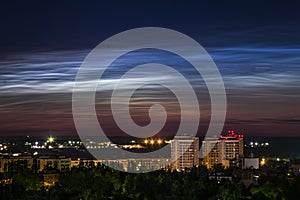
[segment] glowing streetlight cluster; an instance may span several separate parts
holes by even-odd
[[[48,143],[53,143],[55,139],[54,137],[50,136],[47,140]]]
[[[252,142],[249,143],[249,147],[253,148],[260,147],[267,147],[271,144],[268,142],[264,142],[262,143],[250,141]]]
[[[261,162],[260,160],[260,165],[262,166],[266,164],[266,162],[265,158],[262,158]]]
[[[153,145],[156,144],[160,145],[164,142],[163,141],[162,139],[156,139],[158,140],[152,139],[145,139],[144,142],[144,144],[147,144],[145,145],[149,144]]]

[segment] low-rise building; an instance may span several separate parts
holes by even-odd
[[[34,157],[26,155],[27,156],[17,155],[16,156],[10,155],[0,156],[0,173],[7,172],[10,166],[11,165],[16,164],[21,165],[25,168],[32,169],[36,171],[37,172],[42,172],[47,169],[54,169],[59,171],[70,170],[71,168],[71,159],[63,156],[46,156]]]

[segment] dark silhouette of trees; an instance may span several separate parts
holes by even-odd
[[[107,199],[154,200],[158,199],[177,200],[216,199],[225,200],[254,199],[252,200],[265,199],[271,200],[276,199],[298,199],[298,195],[300,187],[300,178],[296,177],[292,180],[288,180],[287,177],[274,177],[268,176],[262,177],[258,185],[252,185],[247,188],[243,186],[239,180],[217,180],[208,176],[214,177],[214,174],[228,175],[233,169],[225,169],[221,166],[217,166],[210,170],[203,166],[196,167],[182,172],[158,170],[150,173],[132,174],[118,171],[101,164],[96,164],[92,162],[82,163],[67,172],[61,172],[59,182],[52,187],[44,189],[42,176],[33,169],[29,169],[25,168],[23,163],[10,163],[6,172],[0,175],[1,180],[11,178],[13,183],[0,185],[0,199],[85,199],[91,200],[96,199]]]

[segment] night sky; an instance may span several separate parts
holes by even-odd
[[[143,3],[139,1],[103,3],[94,1],[42,1],[9,1],[0,3],[0,135],[77,135],[72,116],[72,91],[77,71],[88,53],[103,40],[122,31],[140,27],[162,27],[177,30],[195,39],[208,51],[218,67],[223,78],[227,93],[228,111],[224,129],[235,129],[248,135],[261,136],[300,136],[300,106],[300,4],[292,1],[266,2],[255,1],[196,3],[174,1]],[[135,101],[139,101],[139,106],[151,103],[158,96],[169,105],[174,100],[171,94],[163,91],[155,92],[150,89],[137,93]],[[205,88],[199,87],[201,91],[198,95],[201,102],[201,120],[199,135],[204,135],[210,115],[209,97]],[[104,94],[96,94],[97,109],[101,116],[106,108]],[[112,135],[118,135],[118,131],[108,118],[104,120]],[[118,72],[112,72],[105,77],[109,86],[110,81],[116,81]],[[170,54],[157,55],[162,63],[170,61]],[[130,59],[121,60],[123,65],[132,65],[137,61]],[[144,60],[150,59],[146,52],[136,52]],[[147,118],[137,116],[137,123],[147,123]],[[165,74],[157,72],[155,79],[165,78]],[[180,61],[172,60],[173,64],[184,65]],[[172,119],[176,125],[176,112]]]

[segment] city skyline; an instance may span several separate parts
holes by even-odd
[[[300,1],[181,1],[177,0],[157,1],[44,1],[28,0],[24,1],[1,1],[0,7],[0,199],[130,199],[134,200],[163,199],[218,199],[222,200],[261,199],[299,199],[300,177],[300,86]]]
[[[208,3],[204,6],[208,8],[205,12],[201,5],[173,3],[152,4],[149,8],[145,5],[124,4],[124,9],[108,4],[97,4],[92,9],[89,5],[82,6],[75,3],[69,4],[64,2],[59,5],[50,5],[46,8],[40,4],[31,2],[16,7],[8,3],[4,3],[5,11],[1,13],[3,28],[0,34],[1,47],[0,76],[0,136],[17,135],[77,135],[72,116],[72,91],[76,73],[85,57],[98,43],[119,32],[138,27],[155,26],[170,28],[183,32],[198,41],[208,52],[215,62],[223,78],[227,95],[228,110],[224,130],[234,129],[250,136],[299,136],[300,121],[299,102],[300,49],[299,22],[300,18],[295,6],[263,3],[259,6],[235,4],[231,3],[215,5]],[[137,95],[134,99],[138,107],[154,103],[158,98],[164,102],[170,104],[171,121],[169,129],[162,133],[168,135],[168,131],[173,129],[172,125],[178,123],[178,114],[173,97],[169,93],[157,92],[154,85]],[[203,136],[207,128],[210,116],[210,103],[206,87],[202,80],[194,79],[189,70],[183,67],[182,71],[188,75],[189,79],[197,85],[201,111],[201,119],[198,135]],[[146,61],[150,59],[155,59],[160,62],[181,66],[185,66],[184,61],[171,59],[173,55],[165,54],[158,56],[155,51],[150,56],[144,52],[134,52]],[[121,70],[116,70],[107,74],[105,87],[116,81]],[[98,96],[97,107],[102,112],[99,115],[108,116],[109,112],[103,112],[107,107],[106,101]],[[111,131],[110,135],[119,135],[119,130],[114,129],[115,125],[107,117],[107,128]],[[133,59],[123,59],[119,63],[126,66],[135,64],[139,61]],[[157,72],[152,81],[162,79],[169,81],[167,74]],[[136,113],[138,124],[146,124],[148,119]],[[65,8],[69,10],[68,16],[63,15]],[[56,9],[57,14],[53,16],[52,11]],[[126,86],[131,87],[129,79]],[[113,26],[118,21],[119,26]],[[104,16],[111,16],[109,20]],[[135,17],[140,14],[144,17]]]

